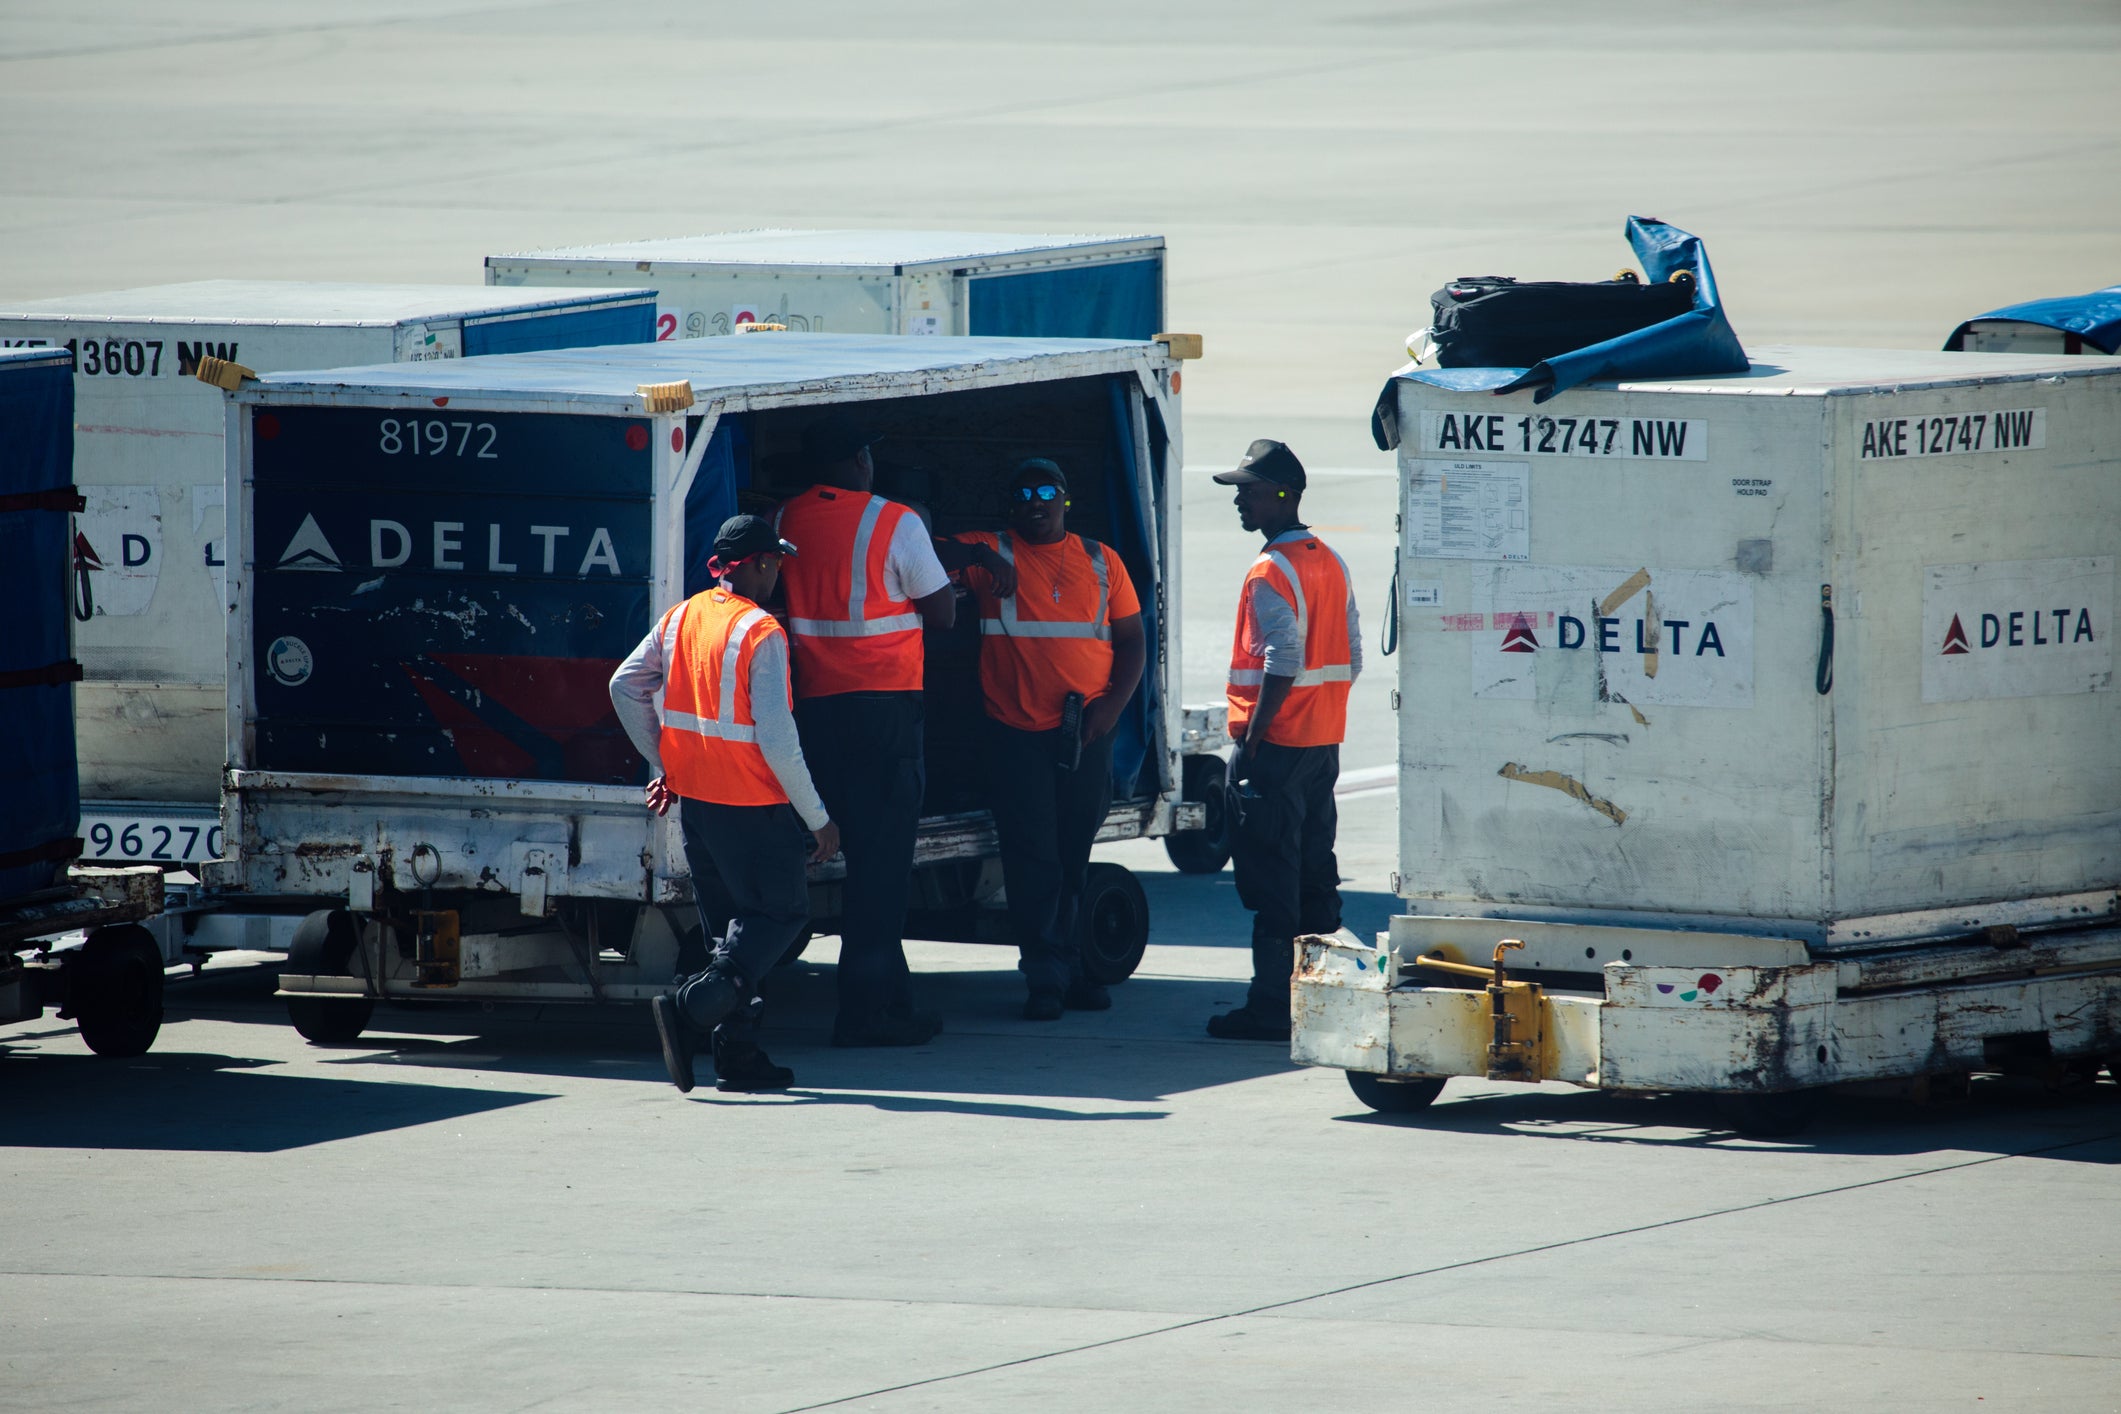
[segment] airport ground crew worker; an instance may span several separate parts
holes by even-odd
[[[940,1017],[916,1010],[902,936],[925,780],[923,724],[924,625],[947,629],[955,620],[955,593],[926,526],[909,508],[870,493],[875,471],[869,448],[878,435],[841,414],[828,414],[806,428],[801,448],[815,483],[782,504],[777,529],[805,550],[788,565],[784,579],[798,723],[807,759],[833,818],[841,827],[845,856],[835,1046],[923,1045],[941,1029]]]
[[[785,634],[761,604],[772,592],[784,557],[797,554],[762,517],[740,515],[725,521],[714,542],[710,569],[722,582],[670,609],[614,675],[610,690],[620,721],[652,770],[645,801],[660,816],[677,800],[685,853],[710,938],[704,882],[718,875],[735,910],[707,968],[651,1002],[667,1070],[680,1092],[694,1088],[693,1053],[698,1036],[710,1035],[718,1090],[773,1091],[792,1084],[792,1071],[774,1064],[757,1043],[757,984],[802,933],[809,917],[806,865],[837,853],[839,837],[807,769],[793,718]]]
[[[1345,562],[1300,521],[1300,505],[1307,478],[1299,459],[1280,441],[1254,441],[1236,468],[1213,478],[1237,488],[1235,501],[1243,528],[1264,534],[1267,542],[1242,585],[1227,691],[1230,731],[1238,744],[1228,772],[1233,812],[1232,853],[1240,899],[1254,913],[1252,982],[1244,1005],[1209,1019],[1208,1034],[1223,1039],[1287,1040],[1290,1035],[1290,990],[1295,936],[1335,931],[1342,923],[1335,845],[1337,819],[1334,795],[1350,688],[1361,667],[1360,624]]]
[[[1112,803],[1112,734],[1141,677],[1147,655],[1139,602],[1122,560],[1106,546],[1067,532],[1068,483],[1055,462],[1035,457],[1018,465],[1008,495],[1009,530],[961,535],[958,540],[990,551],[1014,569],[1014,593],[1007,593],[986,573],[968,574],[981,622],[980,680],[987,721],[986,774],[998,834],[1009,916],[1028,993],[1023,1015],[1030,1020],[1058,1020],[1064,1009],[1103,1010],[1112,1005],[1108,991],[1083,974],[1075,925],[1091,848]]]

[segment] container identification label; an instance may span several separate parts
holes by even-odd
[[[1930,703],[2091,692],[2110,689],[2113,679],[2115,559],[2111,556],[1924,567],[1922,701]]]
[[[1513,565],[1475,570],[1471,597],[1480,621],[1471,627],[1471,687],[1476,699],[1549,700],[1567,697],[1614,704],[1748,708],[1753,705],[1753,581],[1745,574],[1727,571]]]
[[[1869,419],[1863,423],[1859,460],[1880,460],[1999,452],[2044,448],[2046,444],[2046,408],[2025,409],[1905,418]]]
[[[1421,460],[1408,467],[1403,535],[1407,554],[1417,557],[1492,560],[1528,560],[1530,465],[1519,462]]]
[[[1425,411],[1420,414],[1420,451],[1427,453],[1493,453],[1612,460],[1704,461],[1708,454],[1708,423],[1698,419],[1567,417],[1533,414],[1489,414]]]

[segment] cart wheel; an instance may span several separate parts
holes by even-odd
[[[72,981],[73,1009],[84,1042],[98,1055],[123,1058],[145,1054],[157,1036],[163,1015],[164,966],[160,948],[151,932],[135,923],[96,929],[87,937]]]
[[[1172,862],[1182,873],[1211,874],[1222,870],[1230,856],[1229,823],[1224,801],[1225,764],[1219,756],[1190,756],[1182,759],[1182,799],[1203,803],[1207,823],[1202,830],[1177,832],[1165,836],[1164,845]]]
[[[344,910],[326,910],[308,914],[291,938],[286,969],[289,973],[329,976],[353,976],[352,957],[358,945],[358,933],[351,915]],[[366,996],[339,998],[295,997],[287,998],[288,1017],[299,1034],[313,1043],[340,1044],[356,1041],[373,1015],[374,999]]]
[[[1102,862],[1089,865],[1076,922],[1083,970],[1088,979],[1110,986],[1124,981],[1137,969],[1146,947],[1149,925],[1149,911],[1146,896],[1132,872],[1120,866]]]
[[[1727,1123],[1745,1137],[1774,1138],[1794,1135],[1808,1127],[1817,1111],[1821,1096],[1819,1089],[1803,1089],[1786,1092],[1727,1094],[1716,1095],[1716,1108]]]
[[[1426,1109],[1438,1097],[1446,1082],[1444,1077],[1399,1079],[1366,1072],[1346,1071],[1346,1077],[1350,1090],[1362,1104],[1379,1113],[1411,1113]]]

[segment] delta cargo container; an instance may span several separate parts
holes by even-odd
[[[1306,941],[1296,987],[1298,1060],[1346,1069],[1366,1102],[1408,1108],[1458,1074],[1738,1096],[1756,1127],[1792,1122],[1802,1096],[1834,1082],[1947,1075],[2018,1064],[2094,1067],[2121,1050],[2121,703],[2115,684],[2116,558],[2121,552],[2121,366],[2100,359],[1766,347],[1746,375],[1585,385],[1542,404],[1394,378],[1377,411],[1401,468],[1400,845],[1396,891],[1411,905],[1376,949]]]
[[[230,396],[227,443],[235,595],[230,624],[225,858],[206,871],[227,906],[305,915],[281,983],[297,1026],[316,1040],[357,1035],[378,997],[640,1001],[666,985],[697,936],[696,888],[717,908],[719,882],[689,876],[675,817],[655,818],[641,804],[646,771],[611,710],[607,680],[664,609],[709,585],[705,561],[718,526],[738,509],[765,510],[809,484],[796,454],[810,420],[852,406],[879,432],[878,492],[915,503],[940,534],[999,525],[1010,469],[1025,455],[1054,457],[1073,487],[1070,527],[1113,548],[1140,587],[1150,667],[1114,738],[1115,801],[1103,838],[1152,836],[1204,825],[1203,805],[1185,800],[1182,755],[1216,745],[1170,693],[1177,643],[1179,365],[1165,343],[748,334],[741,338],[263,376]],[[968,748],[980,724],[977,617],[961,612],[955,629],[927,635],[928,798],[919,838],[909,935],[944,939],[993,937],[1000,900],[994,836]],[[1147,937],[1146,901],[1125,869],[1097,864],[1082,911],[1087,968],[1106,981],[1131,973]],[[835,930],[840,864],[813,867],[813,926]]]
[[[660,340],[726,335],[749,323],[777,325],[794,332],[1092,338],[1146,340],[1164,328],[1164,239],[1154,235],[1037,235],[953,232],[834,230],[759,230],[573,247],[487,257],[486,278],[489,285],[651,286],[659,291],[656,336]]]

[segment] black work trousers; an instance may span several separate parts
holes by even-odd
[[[846,693],[797,700],[795,713],[805,757],[817,788],[840,832],[846,870],[842,891],[836,1033],[860,1033],[887,1016],[912,1014],[913,995],[902,935],[909,896],[915,840],[925,788],[922,694],[915,692]]]
[[[1248,788],[1256,794],[1244,799],[1231,834],[1235,880],[1241,902],[1253,912],[1253,976],[1246,1005],[1252,1013],[1283,1020],[1289,1013],[1294,938],[1303,934],[1330,933],[1340,928],[1341,912],[1335,844],[1337,817],[1334,788],[1339,772],[1339,745],[1296,747],[1262,743],[1256,748]]]
[[[812,840],[791,805],[737,806],[681,798],[679,804],[683,843],[706,938],[714,939],[714,920],[708,916],[706,880],[718,875],[731,905],[731,916],[724,936],[714,942],[713,967],[736,974],[753,990],[805,930],[810,913],[806,864]],[[752,1034],[762,1010],[753,996],[753,1005],[741,1008],[718,1028],[726,1034]],[[687,988],[681,985],[678,996],[683,1006]]]
[[[1112,733],[1083,744],[1076,768],[1065,772],[1057,767],[1060,731],[1028,732],[988,719],[986,763],[989,800],[997,828],[1011,932],[1019,948],[1021,969],[1030,993],[1062,993],[1081,976],[1077,915],[1092,844],[1111,806]]]

